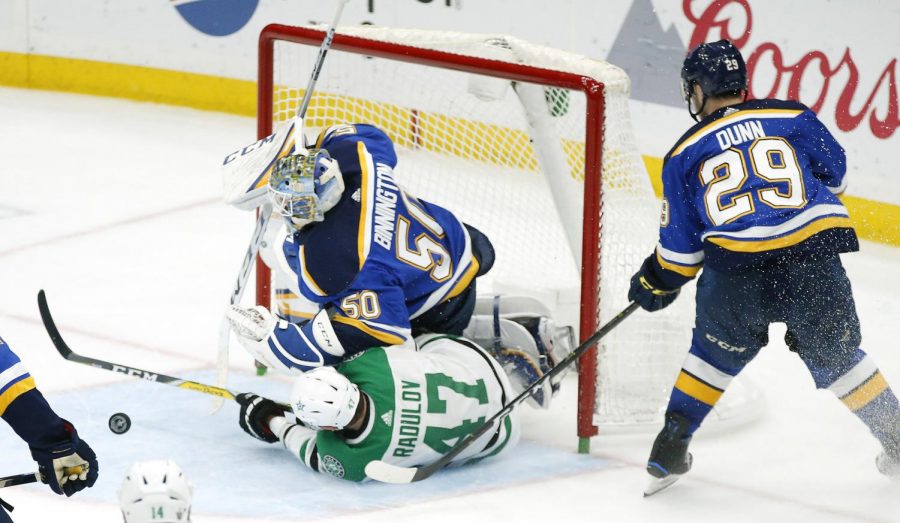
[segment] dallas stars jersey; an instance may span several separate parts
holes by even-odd
[[[403,191],[395,182],[393,172],[397,159],[392,143],[385,133],[370,124],[332,126],[319,137],[316,147],[325,149],[338,162],[346,187],[338,204],[326,213],[324,221],[310,224],[283,241],[283,254],[289,268],[297,277],[301,296],[331,311],[330,319],[345,354],[349,355],[369,347],[403,344],[411,338],[411,321],[437,305],[464,292],[480,270],[468,230],[452,213],[441,207],[416,198]],[[285,360],[304,360],[303,339],[314,340],[316,335],[309,323],[299,333],[292,329],[277,332],[278,344],[286,350]],[[325,353],[325,364],[336,363],[341,358]]]
[[[804,256],[858,250],[858,243],[846,209],[836,196],[846,188],[844,151],[812,111],[801,103],[775,100],[755,100],[718,110],[691,128],[666,156],[663,171],[664,198],[659,241],[655,256],[657,264],[666,270],[658,271],[665,281],[675,287],[693,277],[704,263],[720,271],[731,272],[760,266],[770,259],[788,255]]]
[[[352,481],[366,480],[364,468],[371,460],[382,460],[398,466],[420,466],[436,461],[456,443],[500,410],[511,397],[508,379],[499,364],[471,341],[435,335],[416,338],[421,348],[418,352],[396,347],[370,349],[338,366],[337,370],[358,386],[371,402],[365,430],[354,440],[345,440],[339,432],[319,431],[299,447],[299,458],[313,469]],[[452,464],[459,465],[492,456],[518,443],[520,427],[514,411],[455,458]]]

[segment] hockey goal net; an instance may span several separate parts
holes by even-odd
[[[338,123],[371,123],[385,130],[394,142],[400,159],[395,174],[397,181],[414,195],[444,206],[488,235],[496,248],[497,260],[490,274],[478,281],[478,293],[527,294],[540,298],[554,310],[556,322],[575,326],[582,340],[626,306],[629,279],[656,242],[659,205],[637,150],[628,112],[629,78],[612,64],[503,36],[367,27],[339,27],[327,56],[304,121],[306,136],[314,138],[319,129]],[[689,344],[693,297],[684,296],[671,308],[654,315],[638,311],[579,361],[579,437],[596,435],[598,427],[658,427],[671,389]],[[325,32],[321,28],[269,25],[260,35],[258,137],[269,135],[275,126],[295,116]],[[257,301],[268,306],[277,289],[271,288],[268,270],[259,263],[257,275]],[[741,394],[728,392],[717,407],[720,417],[740,410]],[[284,313],[291,304],[277,303]]]

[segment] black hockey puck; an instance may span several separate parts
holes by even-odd
[[[114,413],[109,419],[108,426],[111,431],[116,434],[124,434],[131,428],[131,419],[124,413]]]

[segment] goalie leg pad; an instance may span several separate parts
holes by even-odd
[[[534,339],[525,327],[511,320],[482,315],[473,317],[464,333],[465,337],[474,341],[487,350],[498,360],[509,378],[515,394],[519,394],[543,375],[549,369],[541,364],[541,357]],[[525,401],[535,408],[549,408],[552,389],[550,382],[545,382]]]
[[[543,372],[546,372],[567,356],[577,346],[572,326],[557,326],[551,316],[551,311],[544,303],[530,296],[491,296],[477,298],[474,316],[470,326],[474,331],[466,336],[483,339],[488,336],[485,332],[486,326],[480,323],[490,321],[497,323],[503,320],[511,321],[523,326],[533,339],[537,352],[537,358]],[[559,390],[560,384],[567,371],[563,371],[550,380],[554,395]],[[482,321],[474,318],[488,318]],[[497,345],[496,341],[492,344]]]

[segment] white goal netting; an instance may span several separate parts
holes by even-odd
[[[395,143],[399,158],[395,177],[410,193],[450,209],[464,221],[486,233],[496,248],[497,260],[490,274],[478,280],[479,294],[502,293],[528,294],[544,300],[555,312],[557,322],[583,327],[582,339],[626,306],[629,280],[656,243],[659,206],[636,146],[628,109],[629,78],[622,70],[608,63],[502,36],[364,27],[340,27],[338,35],[352,36],[353,52],[338,38],[327,56],[306,115],[305,132],[312,140],[321,128],[342,123],[370,123],[384,129]],[[657,426],[690,341],[693,293],[686,291],[673,307],[652,315],[638,311],[600,343],[597,364],[595,423],[603,427]],[[270,98],[260,102],[271,106],[273,126],[295,116],[318,51],[318,43],[305,44],[276,39],[273,56],[273,86]],[[586,138],[588,98],[584,91],[561,86],[572,74],[602,82],[604,97],[603,119],[595,122],[602,134],[602,149],[596,150]],[[601,235],[584,241],[583,213],[586,159],[602,157],[600,207],[591,207],[588,212],[601,216]],[[714,416],[726,418],[739,415],[750,398],[739,390],[725,394]],[[599,267],[582,268],[582,248],[599,253]],[[597,289],[597,297],[582,307],[582,282]],[[524,65],[533,67],[527,80],[514,68]],[[467,58],[490,59],[488,71],[484,62]],[[418,51],[441,51],[440,56]]]

